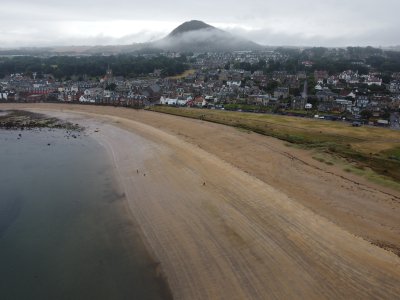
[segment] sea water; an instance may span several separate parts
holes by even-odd
[[[82,133],[76,133],[75,137],[60,129],[55,130],[44,129],[30,131],[0,130],[0,299],[165,299],[170,298],[165,282],[156,275],[156,265],[146,251],[140,236],[140,232],[129,214],[124,195],[115,184],[112,165],[104,148],[92,138]]]

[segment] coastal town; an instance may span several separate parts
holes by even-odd
[[[335,72],[325,69],[320,69],[312,59],[304,60],[297,60],[295,68],[287,68],[287,62],[292,59],[291,55],[279,50],[264,50],[262,51],[237,51],[229,53],[197,53],[185,54],[173,52],[156,54],[174,59],[178,59],[185,55],[186,71],[176,76],[165,76],[163,69],[155,69],[148,73],[133,77],[125,77],[114,73],[111,65],[106,66],[102,76],[89,77],[85,74],[78,74],[69,78],[57,78],[51,74],[44,74],[38,71],[4,74],[4,78],[0,79],[0,102],[55,102],[121,106],[139,108],[155,105],[162,105],[270,113],[275,113],[322,118],[333,120],[358,120],[362,123],[371,125],[399,127],[397,114],[400,107],[400,72],[381,72],[369,64],[367,59],[351,61],[351,69]],[[157,56],[148,54],[147,57]]]
[[[33,5],[30,1],[5,2],[0,35],[0,173],[0,299],[111,299],[192,300],[215,299],[246,300],[285,299],[400,299],[400,50],[398,4],[362,5],[356,1],[320,1],[311,7],[294,0],[233,3],[198,1],[181,3],[124,1],[109,5],[92,1],[68,2],[41,0]]]

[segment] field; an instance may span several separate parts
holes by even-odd
[[[182,79],[188,76],[189,75],[191,75],[195,73],[195,70],[194,69],[190,69],[188,70],[187,70],[183,73],[179,75],[169,77],[169,79]]]
[[[217,110],[210,110],[155,106],[150,109],[159,112],[203,120],[227,125],[273,137],[286,141],[293,145],[299,146],[332,156],[334,160],[343,159],[357,169],[369,174],[371,170],[382,177],[378,181],[392,185],[390,181],[400,181],[400,132],[389,129],[365,126],[361,127],[352,127],[348,122],[318,120],[276,115],[233,112]],[[346,171],[352,172],[353,168],[346,167]]]

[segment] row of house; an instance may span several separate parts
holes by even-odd
[[[389,108],[395,108],[400,94],[400,75],[393,74],[393,79],[389,85],[385,86],[379,74],[372,72],[366,75],[361,75],[356,71],[345,71],[331,76],[326,70],[288,72],[283,70],[267,73],[263,70],[257,70],[252,72],[235,68],[235,62],[257,63],[260,58],[259,54],[251,53],[246,53],[194,55],[191,65],[195,70],[180,78],[161,78],[162,70],[155,70],[146,78],[125,79],[113,75],[112,70],[108,69],[99,81],[91,80],[58,82],[46,75],[44,79],[29,78],[21,74],[15,74],[6,78],[0,82],[0,101],[52,101],[133,106],[139,106],[155,104],[205,107],[228,104],[243,104],[283,108],[289,108],[298,110],[311,109],[317,109],[321,111],[330,111],[347,112],[357,115],[364,109],[378,110],[383,111]],[[373,86],[386,87],[389,95],[377,92],[373,93],[367,88]],[[272,50],[270,59],[285,59],[283,55],[274,57]],[[226,65],[227,58],[233,60],[228,69]],[[303,65],[312,65],[312,61],[307,61]],[[316,83],[313,87],[307,85],[312,81]]]

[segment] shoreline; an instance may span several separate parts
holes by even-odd
[[[178,133],[174,136],[143,122],[116,116],[91,114],[83,109],[80,113],[68,111],[79,118],[97,122],[99,129],[96,138],[105,145],[113,156],[120,183],[124,188],[131,213],[143,232],[145,240],[164,270],[175,299],[197,299],[210,298],[251,299],[293,297],[320,298],[341,298],[353,296],[390,298],[400,292],[400,259],[393,254],[372,245],[335,224],[286,193],[284,189],[277,189],[273,182],[268,183],[209,152],[203,145],[196,147]],[[46,111],[55,116],[65,113],[70,106],[51,106],[30,105],[33,109]],[[167,117],[166,122],[175,119]]]

